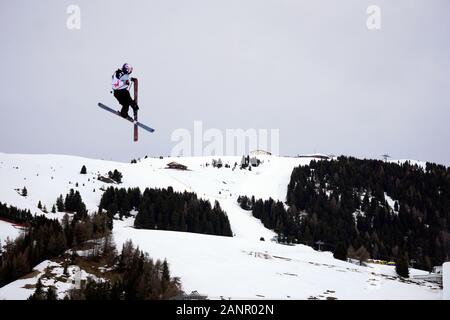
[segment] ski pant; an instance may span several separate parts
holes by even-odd
[[[134,111],[137,111],[138,107],[134,100],[131,97],[129,90],[125,89],[120,89],[122,90],[114,90],[114,95],[117,100],[122,107],[121,112],[120,112],[122,117],[127,117],[129,108],[131,106]]]

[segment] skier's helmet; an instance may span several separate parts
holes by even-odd
[[[127,63],[125,63],[122,68],[122,71],[127,74],[131,74],[133,70],[133,67]]]

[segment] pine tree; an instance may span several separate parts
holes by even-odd
[[[80,174],[87,174],[87,170],[85,165],[83,165],[81,169]]]
[[[56,208],[54,204],[53,203],[51,211],[52,213],[56,213]]]
[[[162,292],[164,293],[167,289],[169,285],[170,281],[170,274],[169,267],[166,259],[163,263],[162,266],[162,277],[161,282]]]
[[[57,211],[60,212],[64,212],[65,210],[64,202],[62,194],[57,198],[56,203]]]
[[[46,300],[52,300],[50,301],[58,300],[56,291],[53,286],[52,286],[48,288],[46,295]]]
[[[44,300],[45,296],[44,297],[43,285],[41,281],[41,278],[39,278],[36,284],[35,291],[28,299],[29,300]]]
[[[68,262],[65,260],[64,259],[63,266],[63,274],[66,276],[70,275],[68,273]]]
[[[345,246],[342,242],[339,242],[333,255],[334,257],[335,258],[343,261],[347,261],[347,250]]]
[[[162,274],[162,279],[168,281],[170,280],[170,272],[167,260],[165,259],[162,266],[163,267]]]
[[[347,257],[352,259],[356,259],[356,254],[354,249],[352,245],[350,245],[347,250]]]
[[[38,206],[37,204],[38,209],[42,209],[42,204],[40,200],[39,199]]]
[[[119,184],[122,182],[122,177],[123,177],[122,173],[115,169],[114,172],[109,171],[108,174],[109,178],[113,180]]]
[[[402,277],[407,278],[409,277],[409,271],[407,254],[400,254],[400,255],[396,262],[396,271],[398,275]]]
[[[370,255],[366,248],[363,246],[362,246],[356,251],[356,255],[359,261],[360,265],[361,265],[370,258]]]
[[[26,197],[28,195],[28,191],[27,191],[26,187],[24,187],[21,192],[22,196]]]

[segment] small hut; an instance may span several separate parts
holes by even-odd
[[[166,169],[170,169],[183,170],[187,170],[187,166],[184,165],[176,162],[170,162],[169,164],[168,162]]]

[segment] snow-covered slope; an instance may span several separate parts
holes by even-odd
[[[114,237],[119,246],[129,238],[155,258],[168,259],[174,275],[180,277],[185,291],[190,292],[195,290],[210,297],[296,299],[318,298],[323,299],[330,297],[341,299],[441,299],[441,290],[425,282],[415,281],[403,282],[396,278],[393,267],[372,265],[363,267],[334,259],[330,252],[318,252],[304,245],[292,246],[282,245],[269,241],[275,235],[247,212],[238,207],[236,200],[239,195],[253,195],[257,198],[284,200],[291,172],[295,166],[307,164],[312,159],[268,156],[258,156],[263,162],[259,167],[248,170],[232,169],[235,162],[240,163],[241,157],[221,157],[224,164],[230,164],[231,168],[217,169],[207,165],[214,157],[166,158],[162,159],[150,158],[131,164],[56,155],[20,155],[0,154],[0,201],[38,213],[37,204],[40,200],[49,211],[59,194],[65,194],[72,188],[79,190],[89,210],[96,210],[103,188],[109,185],[96,179],[98,175],[116,169],[123,173],[123,182],[119,187],[156,187],[161,188],[170,186],[179,191],[185,190],[195,192],[200,197],[213,201],[217,200],[228,215],[235,238],[176,232],[149,230],[137,230],[132,227],[133,219],[114,222]],[[188,166],[189,171],[181,171],[165,169],[167,162],[175,161]],[[12,297],[8,293],[13,284],[0,289],[0,298]],[[27,197],[21,196],[16,190],[25,186],[29,192]],[[79,174],[82,165],[86,165],[88,174],[84,175]],[[418,270],[411,270],[411,275],[426,273]],[[62,215],[47,213],[49,217]]]
[[[0,245],[3,245],[8,238],[12,240],[19,236],[22,232],[19,226],[16,226],[15,224],[0,220]]]

